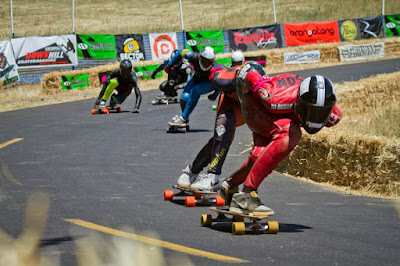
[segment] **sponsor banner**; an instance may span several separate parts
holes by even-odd
[[[342,20],[338,21],[339,32],[340,34],[340,41],[352,41],[360,39],[361,32],[358,26],[358,21],[355,19],[351,19],[347,20]]]
[[[89,88],[89,74],[85,73],[87,74],[70,75],[68,76],[62,76],[62,88],[64,91],[74,89],[80,89]]]
[[[162,59],[164,60],[169,59],[171,54],[174,50],[178,49],[178,45],[176,33],[175,32],[171,32],[169,33],[153,33],[149,34],[150,45],[151,49],[152,60]]]
[[[230,66],[231,68],[232,64],[231,58],[218,58],[220,59],[216,59],[215,61],[220,64],[224,65],[229,68]]]
[[[400,14],[396,14],[398,15],[391,15],[385,16],[386,35],[388,37],[396,36],[400,36]]]
[[[307,45],[309,44],[320,43],[339,42],[340,40],[339,36],[338,23],[337,21],[326,21],[322,22],[314,22],[304,23],[288,24],[284,24],[284,34],[286,46],[290,46]]]
[[[250,61],[255,61],[264,67],[266,67],[266,57],[265,55],[261,55],[259,56],[245,56],[245,62]]]
[[[268,26],[257,27],[251,28],[246,28],[230,30],[227,30],[228,35],[229,43],[231,50],[251,51],[255,51],[259,49],[265,49],[282,48],[282,40],[281,36],[280,25],[270,25]]]
[[[17,64],[19,68],[34,68],[43,67],[76,65],[78,64],[76,44],[76,35],[59,35],[55,36],[38,37],[38,36],[13,39],[11,40]]]
[[[369,17],[361,18],[357,19],[359,28],[360,28],[361,34],[361,39],[382,38],[384,37],[383,28],[383,24],[382,17],[380,16],[373,16]]]
[[[338,46],[341,61],[352,61],[368,59],[375,58],[380,58],[384,57],[384,44],[385,43],[381,42],[379,43],[375,43],[359,45],[352,45]]]
[[[187,46],[186,44],[187,49],[188,49],[195,52],[199,52],[206,46],[210,46],[214,49],[215,53],[223,53],[224,51],[224,47],[223,34],[222,30],[218,31],[200,31],[186,32],[186,40]]]
[[[156,70],[159,65],[148,65],[146,66],[140,66],[134,67],[134,71],[135,71],[137,76],[142,79],[151,79],[151,74]],[[161,74],[162,76],[162,72],[160,73],[158,73],[156,77]]]
[[[9,41],[0,41],[0,78],[3,82],[3,87],[9,86],[19,81],[19,76],[16,63],[13,52],[11,42]]]
[[[125,59],[130,59],[132,63],[137,62],[145,60],[145,52],[143,39],[143,35],[139,34],[126,34],[122,35],[115,35],[115,40],[117,52],[117,58],[121,61]]]
[[[116,59],[116,50],[115,39],[114,35],[103,35],[93,34],[91,35],[77,35],[78,51],[78,58],[93,59]]]
[[[318,50],[311,50],[313,51],[293,52],[285,52],[284,55],[284,63],[287,64],[292,64],[311,63],[316,63],[320,61],[320,51]]]

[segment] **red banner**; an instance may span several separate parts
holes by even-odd
[[[284,24],[284,34],[285,38],[286,46],[291,46],[306,45],[316,43],[320,43],[339,42],[340,40],[339,36],[338,23],[337,21],[326,21],[324,22],[314,22],[304,23],[288,24]]]

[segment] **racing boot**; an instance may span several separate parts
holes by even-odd
[[[217,175],[213,173],[209,173],[201,175],[197,181],[191,184],[189,188],[194,190],[211,191],[215,191],[219,189],[218,182],[219,184],[219,175]]]
[[[188,165],[185,169],[181,170],[183,171],[183,174],[178,178],[177,182],[177,186],[184,188],[189,188],[189,187],[196,179],[198,175],[199,174],[195,174],[191,171],[191,167]]]
[[[233,194],[239,192],[239,187],[237,186],[232,186],[227,183],[227,181],[223,181],[220,188],[220,195],[225,201],[227,206],[229,206],[231,203]]]
[[[260,200],[256,191],[252,191],[248,192],[241,192],[233,194],[232,199],[230,206],[229,211],[237,213],[245,214],[256,213],[264,215],[264,214],[269,215],[273,215],[274,211],[268,207],[262,204]]]

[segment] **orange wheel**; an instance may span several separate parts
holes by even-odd
[[[121,112],[121,107],[118,107],[116,108],[117,112]]]
[[[225,200],[220,196],[215,196],[216,207],[217,206],[225,206]]]
[[[185,198],[185,206],[188,207],[195,207],[196,200],[194,196],[188,196],[186,197]]]
[[[174,193],[172,190],[165,190],[164,193],[164,200],[172,200]]]
[[[198,193],[194,193],[194,196],[196,200],[200,200],[202,196],[202,195]]]
[[[105,114],[109,114],[109,110],[106,108],[104,108],[103,113]]]
[[[92,114],[96,114],[98,112],[94,109],[92,109],[91,112]]]

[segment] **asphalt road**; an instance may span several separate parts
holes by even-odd
[[[94,100],[85,100],[1,113],[0,118],[0,228],[16,238],[22,229],[27,197],[34,191],[42,191],[51,197],[51,208],[41,248],[45,256],[60,260],[60,265],[77,265],[74,239],[80,239],[96,231],[104,239],[102,244],[110,244],[112,236],[133,228],[134,232],[118,239],[134,238],[137,245],[148,240],[151,245],[145,249],[151,253],[154,246],[160,246],[167,265],[185,265],[188,259],[195,265],[223,265],[234,262],[256,265],[398,265],[400,258],[400,226],[399,201],[345,194],[311,183],[274,173],[269,176],[260,187],[259,194],[264,203],[275,210],[275,216],[271,219],[280,222],[280,231],[277,235],[251,234],[237,236],[230,234],[230,223],[205,228],[200,226],[200,214],[211,214],[206,205],[188,209],[180,199],[172,202],[163,200],[163,191],[174,185],[183,168],[192,161],[197,153],[212,135],[215,113],[211,108],[214,103],[202,98],[190,119],[192,131],[185,134],[166,134],[165,129],[170,118],[179,112],[179,104],[152,106],[151,102],[159,92],[155,90],[143,92],[143,101],[140,114],[130,113],[134,104],[133,94],[122,106],[123,113],[104,115],[94,115],[90,113]],[[295,72],[301,75],[324,74],[335,82],[354,80],[380,73],[400,71],[400,59],[394,59]],[[234,171],[246,160],[251,136],[247,126],[239,128],[223,169],[223,178]],[[147,239],[142,237],[145,231],[155,232],[162,243],[153,236]],[[17,138],[24,138],[8,145],[1,145]]]

